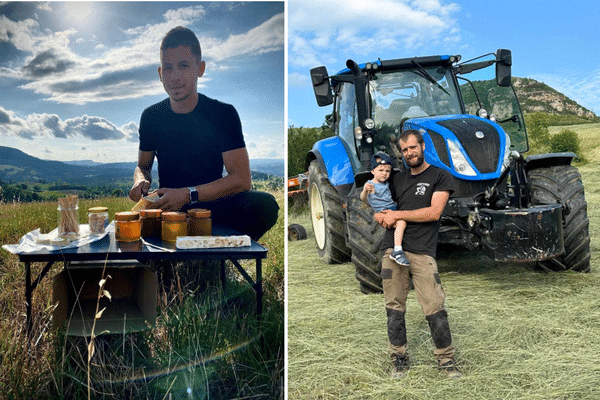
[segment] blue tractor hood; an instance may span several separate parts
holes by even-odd
[[[402,130],[413,129],[420,131],[424,137],[425,145],[424,158],[430,164],[446,170],[456,177],[461,179],[474,181],[495,179],[499,177],[508,158],[508,149],[510,145],[510,140],[502,128],[495,122],[472,115],[455,115],[451,116],[423,117],[406,120]]]

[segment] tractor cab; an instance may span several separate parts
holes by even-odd
[[[355,174],[368,170],[368,162],[373,152],[382,151],[400,157],[395,145],[397,135],[405,128],[421,129],[428,134],[426,146],[428,162],[446,169],[459,178],[468,179],[459,168],[467,168],[475,172],[470,179],[482,172],[464,162],[470,159],[467,148],[463,137],[456,137],[456,133],[443,122],[463,116],[462,120],[482,127],[481,131],[491,123],[494,131],[502,136],[497,142],[498,147],[489,150],[496,152],[492,158],[500,160],[496,166],[507,165],[509,151],[525,152],[528,148],[523,117],[516,95],[511,85],[511,54],[507,49],[493,53],[459,64],[460,56],[435,56],[379,61],[359,65],[350,59],[347,63],[347,68],[328,78],[325,66],[310,70],[317,100],[320,106],[335,104],[331,120],[338,136],[350,150],[350,160]],[[497,178],[500,172],[493,168],[493,176],[476,179]],[[473,140],[472,146],[478,147],[482,140]],[[464,118],[465,115],[477,117],[473,119]],[[468,73],[472,79],[464,78]]]

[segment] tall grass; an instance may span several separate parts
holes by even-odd
[[[227,285],[224,290],[209,263],[161,263],[161,288],[159,294],[159,311],[155,326],[146,332],[122,335],[99,335],[94,340],[95,350],[88,365],[88,351],[89,339],[66,336],[63,331],[54,332],[50,330],[52,310],[52,278],[61,270],[61,264],[55,266],[33,293],[33,337],[28,340],[25,329],[24,270],[17,257],[2,250],[0,256],[0,398],[15,399],[48,398],[88,398],[88,388],[92,398],[137,398],[152,399],[175,398],[211,399],[232,398],[279,398],[283,392],[283,335],[284,217],[282,209],[277,224],[259,241],[269,249],[268,257],[263,263],[264,308],[261,320],[256,319],[254,290],[233,269],[228,271]],[[0,240],[2,244],[17,243],[22,235],[38,227],[45,233],[56,227],[56,202],[0,204]],[[129,209],[133,203],[124,198],[108,198],[97,200],[80,200],[80,221],[85,224],[87,208],[99,205],[108,206],[111,220],[115,212]],[[255,278],[254,262],[244,262],[243,267]],[[33,264],[34,278],[43,268],[43,264]],[[275,196],[283,209],[283,192],[276,192]],[[162,272],[170,266],[170,279],[163,279]]]
[[[295,399],[523,399],[600,399],[600,299],[598,295],[600,284],[600,250],[597,238],[600,234],[600,141],[600,124],[569,127],[579,133],[585,148],[588,163],[579,167],[584,181],[589,214],[592,258],[592,273],[539,273],[529,264],[496,263],[480,255],[447,248],[437,261],[447,297],[446,305],[459,365],[465,376],[460,380],[445,380],[436,368],[429,328],[413,292],[409,294],[406,319],[412,368],[402,380],[391,380],[383,294],[364,295],[360,291],[353,264],[328,265],[319,260],[308,213],[290,214],[290,223],[300,223],[307,228],[309,239],[288,244],[288,399]]]

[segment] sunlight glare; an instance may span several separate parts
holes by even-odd
[[[82,25],[89,24],[90,21],[88,19],[91,15],[94,10],[94,3],[88,2],[69,2],[64,4],[64,8],[67,19],[73,23],[78,25]]]

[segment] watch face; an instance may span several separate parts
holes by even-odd
[[[198,200],[198,193],[194,186],[189,188],[190,192],[190,196],[191,202],[197,202]]]

